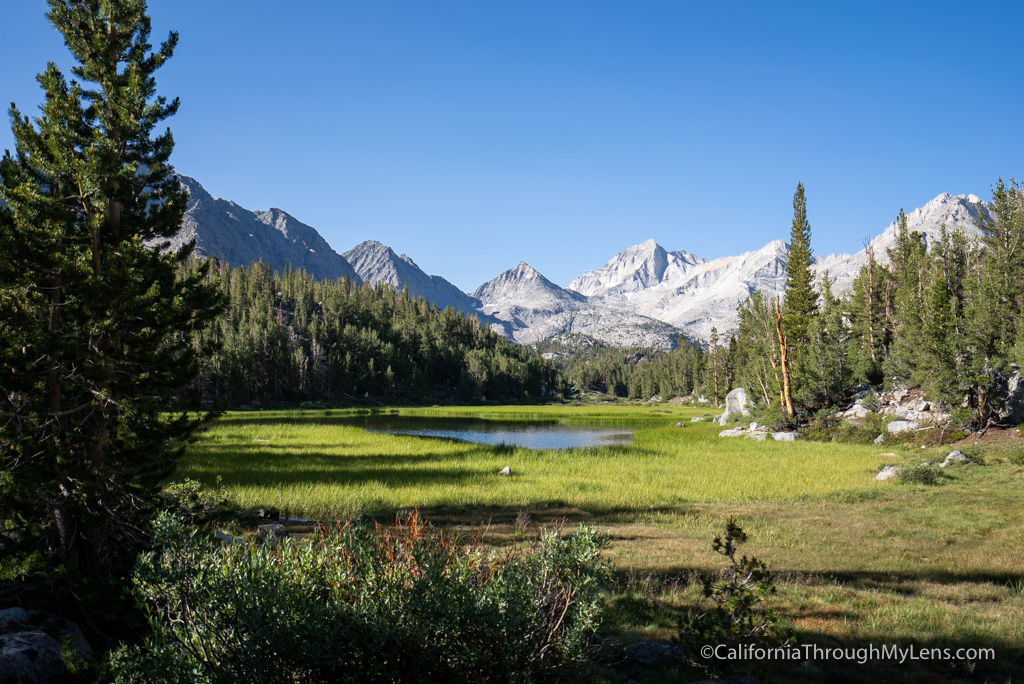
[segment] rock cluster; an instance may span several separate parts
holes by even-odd
[[[719,437],[744,437],[761,441],[766,440],[769,435],[776,441],[795,441],[799,435],[795,432],[771,431],[766,427],[762,426],[753,421],[748,428],[740,427],[724,430],[719,433]]]
[[[852,422],[863,419],[871,412],[899,419],[890,424],[888,431],[892,433],[918,429],[923,423],[942,424],[949,420],[950,414],[942,409],[935,403],[924,397],[920,390],[911,391],[904,389],[879,394],[874,389],[863,389],[855,394],[851,406],[838,415]]]

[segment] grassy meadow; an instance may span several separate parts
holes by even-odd
[[[721,439],[717,424],[689,421],[705,410],[685,407],[603,405],[595,406],[491,407],[395,409],[400,414],[625,425],[638,427],[631,445],[565,450],[536,450],[375,433],[331,422],[354,411],[231,412],[209,428],[180,461],[176,479],[192,478],[211,485],[219,475],[231,500],[241,508],[274,507],[292,517],[331,520],[357,514],[384,516],[417,506],[434,523],[478,536],[494,546],[528,543],[545,527],[590,523],[611,538],[606,557],[616,571],[591,681],[693,681],[706,673],[681,668],[639,669],[619,663],[620,645],[643,639],[668,639],[677,633],[680,612],[700,604],[699,578],[724,566],[709,544],[729,517],[736,517],[750,537],[742,551],[765,560],[779,582],[774,607],[799,644],[853,647],[888,644],[996,648],[995,661],[973,660],[857,663],[845,661],[716,663],[717,672],[755,673],[766,681],[1022,681],[1024,673],[1024,470],[1017,446],[989,452],[964,449],[986,465],[951,468],[935,486],[874,480],[882,464],[940,461],[951,448]],[[503,466],[511,467],[512,477],[497,475]]]

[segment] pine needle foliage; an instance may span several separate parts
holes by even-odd
[[[16,147],[0,160],[0,365],[5,370],[0,381],[0,495],[0,557],[36,556],[36,569],[56,569],[70,592],[82,582],[116,575],[145,535],[142,529],[159,482],[171,471],[182,441],[197,425],[185,412],[187,395],[179,391],[192,380],[204,349],[193,344],[190,335],[219,309],[220,296],[202,281],[202,272],[184,275],[180,268],[190,249],[168,254],[159,250],[179,228],[187,199],[168,161],[174,144],[169,130],[157,131],[158,125],[177,111],[179,102],[157,95],[154,74],[172,55],[178,38],[173,32],[155,51],[150,44],[151,25],[144,0],[49,0],[48,20],[59,30],[77,63],[69,81],[53,62],[37,77],[44,94],[39,116],[30,119],[12,105],[10,115]]]

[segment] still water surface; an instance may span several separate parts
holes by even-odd
[[[340,424],[349,425],[380,433],[447,438],[492,445],[504,444],[539,449],[558,449],[629,444],[636,427],[589,425],[568,425],[553,421],[501,421],[467,418],[379,415],[370,415],[341,418],[336,421]]]

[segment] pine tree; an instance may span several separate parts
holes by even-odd
[[[853,381],[877,383],[882,381],[882,364],[887,352],[889,342],[888,335],[886,297],[889,280],[889,271],[877,263],[872,245],[868,243],[864,247],[869,262],[863,267],[854,282],[852,292],[846,306],[851,329],[849,356],[849,363]]]
[[[785,333],[790,343],[799,346],[806,342],[811,318],[817,310],[817,296],[813,287],[811,236],[811,229],[807,216],[805,191],[802,183],[798,183],[793,200],[793,216],[786,273],[786,283],[783,318]]]
[[[832,406],[839,401],[850,380],[850,370],[847,357],[848,343],[848,329],[844,321],[843,313],[840,301],[832,293],[831,282],[827,270],[821,278],[821,290],[822,310],[811,320],[807,352],[809,374],[813,380],[805,390],[806,401],[811,404]]]
[[[179,230],[186,199],[168,161],[174,143],[169,131],[154,135],[157,124],[176,112],[179,103],[156,95],[154,73],[172,54],[178,37],[174,34],[155,52],[149,43],[150,24],[144,0],[49,0],[49,17],[77,61],[70,83],[52,62],[37,79],[46,95],[38,118],[30,121],[12,105],[10,115],[17,149],[0,160],[0,197],[9,207],[0,211],[0,353],[5,371],[0,382],[0,510],[7,533],[0,535],[0,558],[41,549],[51,563],[64,567],[70,580],[116,569],[143,537],[141,525],[160,480],[170,473],[182,439],[197,426],[184,412],[187,389],[197,371],[198,350],[191,336],[219,307],[219,299],[202,270],[186,274],[180,267],[189,250],[170,255],[153,248]]]
[[[901,208],[897,218],[897,232],[895,245],[888,250],[890,261],[890,290],[888,294],[887,321],[891,337],[890,352],[884,364],[887,383],[897,387],[914,383],[913,372],[919,361],[921,335],[924,323],[926,292],[931,264],[923,236],[919,233],[909,231],[905,214]]]

